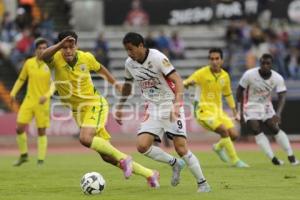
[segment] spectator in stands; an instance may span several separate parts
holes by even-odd
[[[147,36],[145,38],[145,46],[148,48],[152,48],[157,49],[158,47],[157,48],[157,43],[154,38],[153,35],[153,33],[152,32],[148,32]]]
[[[156,40],[157,46],[159,51],[160,50],[162,52],[168,57],[170,53],[170,43],[169,38],[168,38],[163,30],[162,31],[161,29],[160,34]]]
[[[54,23],[52,18],[50,17],[48,12],[46,10],[44,13],[43,11],[41,22],[39,23],[39,27],[41,34],[41,36],[47,39],[48,40],[53,41],[54,39],[53,33],[54,31]]]
[[[289,73],[288,68],[285,64],[284,60],[286,56],[286,49],[283,42],[279,39],[277,35],[273,30],[270,29],[266,31],[268,39],[268,42],[269,50],[274,59],[273,61],[274,65],[276,68],[277,72],[281,74],[285,79],[289,77],[290,76]]]
[[[131,10],[127,13],[124,24],[127,25],[139,27],[142,26],[147,26],[149,23],[149,17],[148,13],[144,10],[143,10],[141,1],[139,0],[132,0],[131,6]]]
[[[11,18],[11,16],[10,12],[5,12],[3,16],[3,19],[1,25],[2,30],[1,33],[1,40],[5,42],[13,42],[15,37],[16,33],[13,21]]]
[[[251,47],[247,53],[246,54],[246,68],[249,69],[255,67],[259,64],[259,58],[265,53],[269,53],[269,47],[267,43],[265,41],[265,36],[261,29],[257,26],[253,26],[250,33],[251,37]]]
[[[32,21],[32,19],[25,13],[25,9],[23,8],[18,8],[17,11],[17,15],[15,21],[16,27],[18,31],[21,31],[25,29],[26,28],[27,28],[31,27]]]
[[[103,33],[101,33],[97,36],[99,37],[96,39],[94,50],[94,54],[98,62],[100,62],[105,66],[108,68],[109,68],[109,58],[108,54],[109,50],[108,43],[105,39],[104,40]]]
[[[288,66],[289,72],[291,76],[291,78],[295,79],[299,79],[300,77],[300,48],[295,47],[297,46],[292,46],[290,49],[290,53],[288,55],[286,59]]]
[[[179,37],[177,30],[176,32],[175,30],[172,34],[170,41],[170,55],[171,59],[184,59],[185,55],[184,56],[185,51],[185,47],[183,39]]]
[[[19,36],[19,39],[17,39],[15,47],[12,52],[11,57],[11,59],[14,64],[18,69],[18,66],[17,65],[26,58],[30,56],[31,48],[34,40],[29,29],[25,29]]]

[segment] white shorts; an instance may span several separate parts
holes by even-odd
[[[169,110],[169,113],[168,118],[166,115],[160,116],[158,116],[154,114],[151,113],[153,112],[146,112],[144,118],[145,119],[141,122],[140,127],[138,131],[138,135],[144,133],[149,133],[155,136],[155,140],[160,142],[163,135],[165,133],[167,134],[168,138],[172,139],[174,135],[175,136],[181,136],[186,138],[186,125],[185,118],[184,109],[185,108],[181,107],[180,112],[180,117],[176,120],[171,122],[170,117],[171,113]]]
[[[272,118],[275,114],[276,114],[272,105],[273,104],[268,104],[264,105],[260,104],[261,105],[257,104],[254,106],[248,106],[248,107],[244,109],[244,118],[246,122],[249,120],[258,120],[265,121]]]

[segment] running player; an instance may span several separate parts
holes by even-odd
[[[219,142],[213,145],[213,149],[218,155],[223,162],[230,162],[233,166],[241,168],[244,167],[249,167],[246,163],[239,159],[234,146],[232,140],[237,138],[239,134],[236,130],[232,121],[223,110],[222,100],[222,96],[224,96],[228,104],[232,111],[234,117],[236,117],[237,113],[234,100],[231,89],[230,78],[227,72],[222,69],[223,61],[223,53],[221,49],[217,48],[213,48],[209,50],[209,65],[203,67],[195,72],[184,81],[184,86],[187,87],[195,84],[201,90],[200,97],[195,113],[198,123],[208,130],[215,132],[221,136]]]
[[[115,78],[111,74],[104,66],[97,62],[94,56],[90,53],[77,50],[77,34],[72,31],[64,31],[58,34],[58,43],[46,49],[41,56],[44,61],[48,63],[49,67],[54,70],[56,87],[62,102],[69,106],[73,113],[75,120],[80,128],[80,134],[79,139],[82,145],[92,149],[99,153],[103,160],[111,164],[119,167],[123,170],[125,178],[129,178],[131,176],[132,172],[143,176],[147,178],[148,182],[151,187],[159,187],[159,176],[158,172],[146,168],[135,162],[132,162],[132,158],[113,147],[109,141],[110,135],[105,128],[107,118],[109,110],[109,106],[106,100],[95,88],[92,82],[90,71],[94,71],[101,75],[120,92],[122,89],[123,85],[116,82]]]
[[[122,125],[122,108],[124,103],[131,92],[131,82],[135,81],[141,89],[143,96],[146,100],[146,111],[145,117],[138,132],[137,147],[138,151],[148,157],[157,161],[165,163],[171,166],[173,171],[173,175],[171,181],[171,185],[176,186],[180,180],[180,172],[186,163],[197,182],[198,188],[197,192],[208,192],[211,190],[202,172],[199,161],[196,157],[188,148],[186,138],[186,134],[185,119],[183,105],[183,86],[181,78],[166,56],[159,51],[154,49],[147,49],[144,45],[144,39],[139,33],[128,32],[123,39],[123,44],[129,56],[126,61],[125,66],[125,83],[122,94],[122,98],[116,112],[117,121]],[[175,149],[178,154],[182,159],[175,158],[158,147],[153,145],[154,140],[160,141],[165,132],[173,141]]]
[[[35,42],[35,56],[26,60],[23,67],[21,72],[10,94],[10,95],[14,101],[17,94],[20,89],[24,83],[28,80],[27,85],[27,90],[26,95],[19,110],[17,118],[17,142],[20,153],[21,154],[19,158],[13,165],[15,166],[19,166],[28,161],[28,154],[27,139],[26,128],[28,124],[32,121],[33,117],[35,118],[37,129],[38,127],[38,157],[37,164],[39,165],[43,164],[45,159],[47,148],[47,137],[45,133],[48,126],[49,128],[50,120],[49,106],[50,104],[50,97],[54,91],[54,85],[51,86],[51,77],[49,69],[46,63],[39,59],[38,56],[46,49],[48,45],[46,40],[42,38],[38,38]]]
[[[271,70],[273,63],[273,57],[269,54],[264,54],[260,59],[260,67],[254,68],[246,71],[241,78],[237,91],[237,98],[241,105],[241,117],[246,123],[247,127],[255,136],[255,140],[256,142],[274,165],[282,165],[284,162],[275,156],[271,147],[268,139],[262,130],[262,125],[265,124],[266,126],[274,136],[276,141],[284,150],[287,153],[289,162],[293,165],[299,165],[299,161],[295,157],[288,138],[285,132],[280,129],[279,125],[281,121],[281,114],[285,103],[286,91],[287,90],[285,84],[283,77],[275,71]],[[273,88],[274,90],[275,88],[278,95],[278,105],[276,113],[275,112],[271,101]]]

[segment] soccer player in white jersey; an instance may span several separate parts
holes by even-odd
[[[137,147],[138,151],[151,159],[168,164],[172,166],[173,172],[171,181],[171,185],[176,186],[180,180],[180,172],[186,163],[192,173],[196,179],[198,186],[198,192],[208,192],[211,190],[202,172],[199,161],[193,153],[188,149],[186,137],[185,116],[183,106],[183,84],[181,78],[169,61],[167,57],[158,50],[145,48],[144,43],[144,39],[140,34],[131,32],[126,34],[123,40],[123,44],[129,56],[126,61],[125,66],[125,84],[122,93],[122,97],[116,111],[116,117],[118,122],[122,125],[122,107],[127,98],[131,93],[131,82],[135,81],[141,90],[146,103],[146,108],[145,117],[138,132]],[[160,148],[153,145],[154,140],[159,141],[165,132],[173,141],[175,149],[178,154],[182,159],[178,159],[164,151]]]
[[[237,91],[237,98],[239,103],[240,101],[241,117],[246,123],[249,130],[255,134],[255,141],[269,158],[274,165],[282,165],[284,162],[278,159],[274,154],[268,139],[262,130],[262,125],[265,124],[267,128],[269,128],[271,133],[274,134],[276,142],[282,147],[287,154],[289,162],[293,165],[298,165],[299,161],[295,157],[288,138],[285,132],[278,127],[281,121],[281,114],[285,103],[286,91],[285,83],[283,77],[275,71],[271,69],[273,60],[272,56],[269,54],[264,54],[260,59],[260,67],[247,70],[243,75],[239,83]],[[275,112],[271,101],[272,99],[272,92],[275,87],[278,97],[278,102],[277,111]]]

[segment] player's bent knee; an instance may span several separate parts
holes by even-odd
[[[234,141],[239,137],[238,133],[237,135],[231,134],[230,137],[232,141]]]
[[[88,135],[80,134],[79,140],[81,144],[89,148],[90,147],[92,142],[92,138]]]
[[[137,147],[138,152],[143,154],[147,152],[150,147],[147,145],[138,144]]]
[[[19,127],[19,125],[16,129],[16,133],[19,134],[21,134],[25,132],[25,127]]]
[[[186,145],[177,145],[176,147],[175,145],[175,150],[180,157],[181,157],[187,154],[188,153],[188,149]]]

